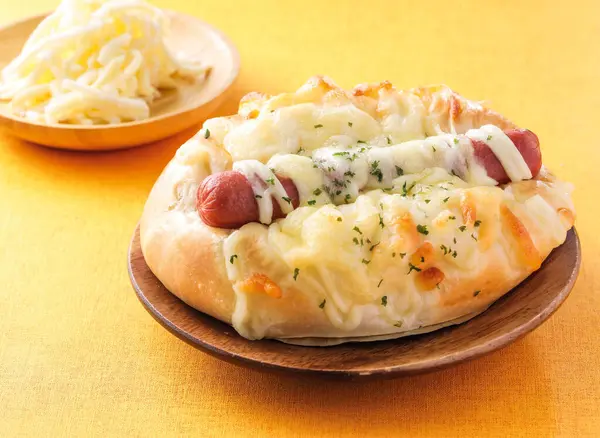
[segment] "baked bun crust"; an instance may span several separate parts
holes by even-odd
[[[344,134],[370,144],[383,136],[394,144],[445,133],[459,134],[490,123],[504,130],[517,127],[504,117],[439,85],[399,92],[386,82],[343,91],[326,78],[316,77],[294,93],[271,97],[255,93],[243,98],[238,115],[208,120],[198,135],[181,146],[152,189],[141,218],[141,247],[149,268],[170,291],[192,307],[228,323],[247,339],[274,338],[313,345],[330,344],[359,338],[396,337],[463,321],[481,312],[539,268],[552,249],[563,243],[575,217],[568,184],[559,181],[545,168],[534,179],[498,186],[472,185],[437,167],[395,178],[393,191],[371,190],[363,193],[352,203],[337,206],[326,202],[303,204],[285,217],[268,225],[252,222],[234,231],[205,226],[196,210],[196,193],[204,177],[233,168],[233,161],[255,159],[264,163],[277,153],[293,154],[303,149],[307,156],[343,129]]]

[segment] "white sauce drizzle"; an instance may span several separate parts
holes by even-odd
[[[510,138],[499,128],[493,125],[485,125],[478,129],[471,129],[465,134],[470,138],[481,141],[487,144],[503,166],[509,178],[513,181],[527,180],[532,178],[531,172],[525,160]]]
[[[273,194],[279,204],[283,213],[288,214],[293,210],[293,205],[284,198],[288,198],[287,193],[283,186],[271,170],[264,164],[256,160],[244,160],[233,163],[233,169],[245,175],[252,187],[259,209],[259,221],[264,224],[271,224],[273,215],[273,205],[272,198]]]

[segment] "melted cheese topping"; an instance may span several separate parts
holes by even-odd
[[[447,295],[458,284],[472,285],[485,272],[495,269],[515,284],[529,271],[527,266],[515,262],[521,247],[542,253],[563,241],[567,229],[558,212],[572,209],[569,186],[552,179],[517,182],[500,188],[475,161],[469,137],[487,142],[515,182],[528,178],[519,152],[501,130],[514,127],[497,116],[498,126],[478,127],[480,105],[461,100],[445,88],[428,92],[398,92],[384,83],[378,88],[359,88],[352,96],[324,80],[317,80],[290,94],[272,97],[257,95],[242,101],[239,116],[207,121],[204,127],[211,130],[211,140],[231,154],[233,166],[252,180],[254,193],[269,201],[272,193],[285,209],[284,187],[263,185],[275,173],[292,178],[298,190],[301,206],[267,227],[257,223],[248,224],[225,237],[223,250],[228,276],[237,297],[232,322],[237,331],[248,338],[277,337],[279,325],[285,324],[286,313],[280,310],[279,303],[311,318],[306,327],[322,324],[320,334],[329,331],[338,336],[364,335],[365,324],[374,334],[395,333],[437,322],[434,310],[474,300],[478,293],[499,293],[491,283],[480,291],[464,290],[465,296]],[[276,285],[280,295],[255,287],[250,292],[242,286],[256,275],[268,275],[267,284]],[[271,222],[272,205],[261,206],[261,223]],[[538,222],[551,230],[530,237]],[[311,336],[314,332],[298,332],[296,336]]]

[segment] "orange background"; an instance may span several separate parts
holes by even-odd
[[[0,436],[276,436],[467,436],[471,435],[600,436],[600,285],[598,224],[600,180],[598,132],[600,99],[600,8],[595,1],[382,1],[306,0],[302,2],[201,0],[161,0],[155,4],[196,15],[222,29],[240,47],[242,76],[220,114],[234,112],[238,99],[251,90],[278,92],[297,88],[312,74],[325,73],[347,88],[361,82],[388,79],[400,88],[443,81],[471,99],[486,99],[491,106],[540,136],[546,165],[576,185],[577,224],[584,250],[582,273],[568,301],[547,323],[523,340],[487,357],[433,374],[399,380],[365,383],[327,382],[258,373],[223,363],[198,351],[169,334],[148,315],[134,296],[126,272],[126,249],[150,187],[175,150],[192,132],[143,148],[112,153],[88,154],[55,151],[0,136]],[[55,7],[53,0],[0,0],[0,20],[6,22]]]

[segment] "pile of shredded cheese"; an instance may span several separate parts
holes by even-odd
[[[185,61],[174,56],[166,46],[164,37],[169,25],[168,19],[162,11],[142,0],[63,0],[55,12],[42,21],[29,38],[19,55],[0,74],[0,99],[11,100],[12,113],[39,123],[104,124],[112,124],[149,118],[150,112],[149,104],[160,95],[160,89],[175,89],[179,79],[204,80],[209,70],[198,62]]]

